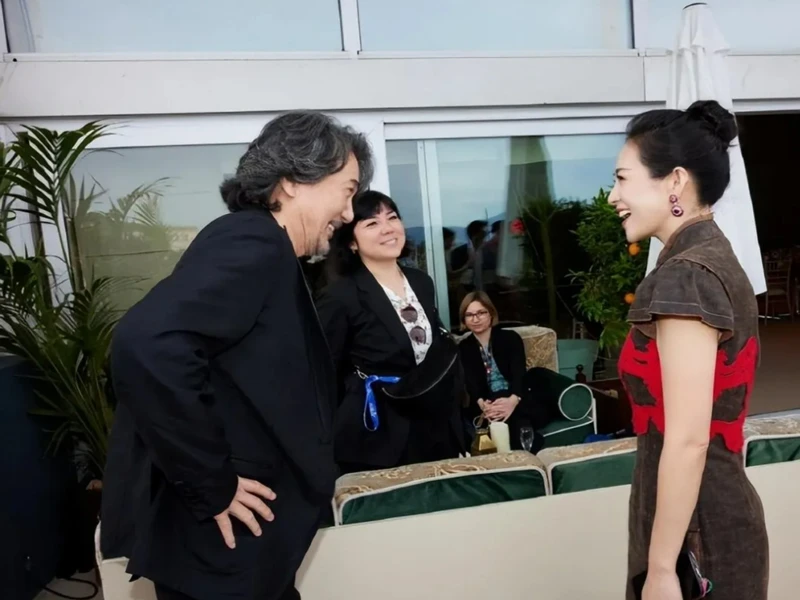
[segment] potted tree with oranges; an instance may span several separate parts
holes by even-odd
[[[576,231],[577,240],[582,249],[591,257],[592,263],[588,270],[572,273],[573,280],[582,286],[577,298],[577,307],[588,320],[599,324],[603,328],[599,337],[599,347],[609,353],[613,353],[620,348],[628,333],[629,327],[626,319],[630,304],[634,301],[635,289],[646,273],[648,243],[628,245],[619,217],[608,202],[608,191],[601,189],[587,207]]]

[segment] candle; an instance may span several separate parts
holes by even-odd
[[[504,422],[499,421],[490,423],[490,435],[497,448],[497,453],[504,453],[511,452],[509,426]]]

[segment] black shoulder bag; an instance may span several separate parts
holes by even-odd
[[[397,413],[408,418],[437,420],[445,417],[453,412],[458,406],[457,391],[463,386],[457,344],[449,333],[442,329],[434,337],[424,360],[407,374],[399,378],[367,376],[359,371],[359,376],[365,380],[365,402],[364,415],[365,427],[372,431],[377,430],[379,426],[376,403],[380,402],[389,405]],[[371,428],[367,423],[368,417],[372,422]]]

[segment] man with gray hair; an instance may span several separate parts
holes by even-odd
[[[294,577],[330,504],[337,472],[332,451],[332,413],[336,399],[335,379],[329,352],[297,257],[324,254],[335,228],[352,219],[352,197],[369,184],[373,171],[372,154],[364,136],[318,112],[292,112],[270,122],[242,156],[235,175],[221,185],[221,195],[231,213],[212,222],[197,236],[174,270],[122,318],[115,332],[111,358],[111,375],[117,406],[105,474],[101,527],[101,550],[106,558],[129,556],[128,573],[153,580],[159,600],[284,600],[298,597]]]

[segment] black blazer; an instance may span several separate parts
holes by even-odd
[[[113,384],[118,403],[104,479],[101,550],[106,557],[130,556],[129,571],[200,600],[273,598],[291,585],[332,495],[337,474],[332,448],[332,411],[335,400],[335,377],[324,336],[289,238],[267,210],[249,210],[221,217],[201,231],[172,273],[126,314],[115,330],[111,359]],[[276,518],[272,523],[262,522],[262,537],[254,537],[245,526],[232,517],[238,547],[228,550],[213,518],[227,508],[237,488],[237,475],[262,481],[278,495],[271,505]]]
[[[509,384],[509,391],[521,399],[525,397],[526,388],[525,384],[526,360],[524,345],[522,338],[515,332],[498,327],[494,327],[491,332],[490,349],[500,372]],[[476,337],[471,334],[460,342],[459,347],[460,358],[464,369],[467,391],[470,401],[470,414],[478,415],[479,410],[476,403],[478,399],[493,399],[486,375],[486,371],[481,352],[480,343]]]
[[[366,375],[386,375],[403,376],[416,366],[412,345],[408,333],[379,283],[366,268],[362,267],[352,275],[340,278],[324,290],[317,304],[321,322],[327,337],[338,375],[339,387],[339,403],[335,419],[335,444],[336,460],[342,463],[364,464],[378,468],[396,466],[401,459],[409,439],[410,420],[398,414],[388,406],[379,406],[381,426],[375,433],[365,429],[363,418],[364,402],[364,383],[355,373],[356,368]],[[402,268],[403,272],[419,300],[431,324],[434,336],[441,335],[441,324],[436,307],[433,281],[425,272],[411,268]],[[451,431],[463,445],[463,428],[460,422],[459,410],[455,410],[450,422]]]

